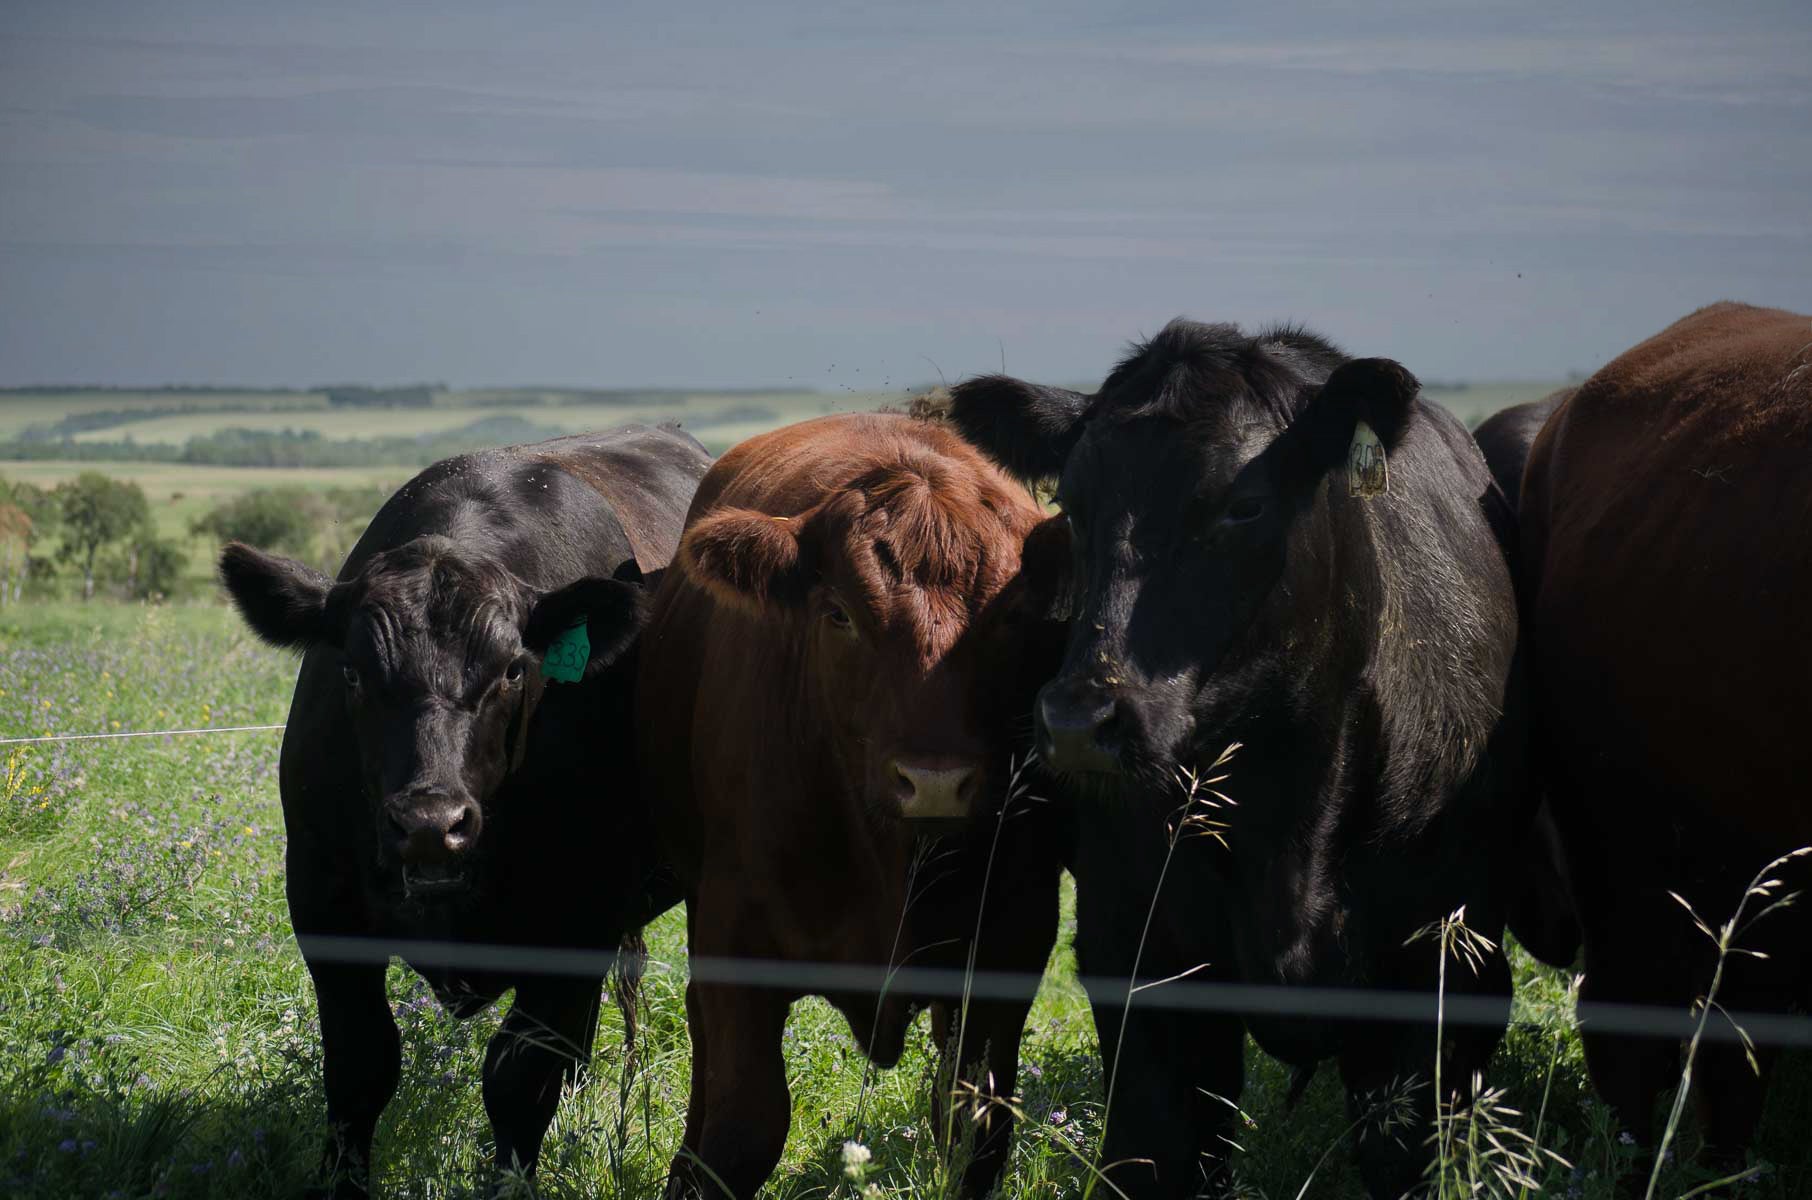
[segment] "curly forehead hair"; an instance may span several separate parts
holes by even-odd
[[[1014,549],[1036,518],[993,472],[919,446],[906,445],[888,448],[873,465],[851,481],[848,494],[858,498],[859,510],[850,524],[871,539],[877,561],[894,576],[933,588],[970,588],[984,581],[992,566],[1003,566],[1015,556],[998,552],[1002,546]]]
[[[383,646],[425,633],[464,642],[469,657],[476,658],[486,649],[513,640],[522,599],[520,582],[500,562],[470,553],[445,536],[423,536],[373,557],[349,586],[346,605],[367,615]]]
[[[1238,400],[1258,405],[1283,424],[1298,413],[1305,383],[1318,383],[1347,358],[1333,343],[1301,327],[1290,325],[1267,327],[1249,336],[1233,323],[1207,324],[1177,317],[1149,340],[1133,344],[1104,382],[1093,407],[1093,414],[1114,421],[1157,415],[1184,421],[1202,420]]]

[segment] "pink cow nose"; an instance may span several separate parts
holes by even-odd
[[[912,819],[965,819],[972,815],[981,772],[972,764],[949,761],[895,759],[892,764],[895,794],[903,816]]]

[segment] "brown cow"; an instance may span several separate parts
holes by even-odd
[[[1667,893],[1678,892],[1715,928],[1735,913],[1751,875],[1776,856],[1812,842],[1812,692],[1812,317],[1724,302],[1700,310],[1614,360],[1585,383],[1547,422],[1533,445],[1523,482],[1521,532],[1532,619],[1533,683],[1546,770],[1569,861],[1585,941],[1584,1001],[1687,1006],[1709,987],[1714,946]],[[1585,1051],[1595,1085],[1638,1141],[1651,1142],[1655,1100],[1680,1077],[1676,1042],[1619,1034],[1581,1007]],[[1773,952],[1768,961],[1737,955],[1726,963],[1718,1001],[1730,1010],[1783,1008],[1812,998],[1812,939],[1802,911],[1768,916],[1745,935],[1742,945]],[[1762,1046],[1759,1081],[1738,1047],[1726,1041],[1702,1045],[1695,1075],[1708,1147],[1722,1158],[1741,1151],[1754,1130],[1771,1053]],[[1812,884],[1802,864],[1788,865],[1788,888]]]
[[[1049,589],[1020,572],[1021,550],[1043,516],[1023,490],[947,428],[897,414],[822,417],[752,439],[727,452],[700,485],[673,569],[658,592],[640,669],[638,726],[665,851],[686,886],[692,977],[686,1000],[694,1056],[686,1133],[669,1182],[669,1195],[754,1195],[780,1159],[791,1113],[780,1038],[793,1000],[822,993],[841,1011],[870,1059],[883,1066],[897,1062],[916,1007],[932,1005],[934,1031],[947,1047],[979,914],[978,970],[1025,973],[1023,995],[981,994],[970,1000],[960,1063],[979,1076],[979,1128],[964,1187],[985,1192],[1005,1163],[1012,1121],[1001,1101],[1013,1090],[1023,1018],[1055,937],[1057,868],[1051,817],[1022,799],[1002,818],[1012,755],[1028,741],[1030,699],[1061,653],[1061,626],[1043,612]],[[950,986],[884,986],[889,965],[945,969]],[[769,969],[739,976],[736,969],[764,959]],[[798,965],[776,977],[775,960]]]

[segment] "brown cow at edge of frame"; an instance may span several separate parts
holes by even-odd
[[[952,1042],[972,1086],[966,1115],[952,1115],[947,1062],[932,1107],[937,1127],[974,1125],[964,1192],[984,1194],[998,1178],[1010,1148],[1012,1093],[1024,1020],[1056,935],[1058,866],[1056,818],[1031,796],[1019,793],[1003,816],[1014,756],[1029,746],[1031,698],[1061,656],[1062,625],[1047,613],[1056,588],[1020,573],[1022,548],[1045,518],[1023,489],[945,426],[893,413],[820,417],[745,441],[727,453],[700,484],[675,563],[659,590],[644,642],[636,715],[654,821],[685,889],[693,977],[687,992],[692,1078],[684,1140],[669,1177],[668,1196],[754,1196],[782,1156],[791,1114],[781,1036],[794,999],[826,994],[872,1062],[893,1065],[918,1007],[931,1006],[934,1034],[948,1061]],[[963,972],[977,928],[976,971],[1022,973],[1025,994],[976,993],[958,1030]],[[943,970],[931,988],[886,980],[889,965]],[[752,962],[769,967],[751,978],[737,971]],[[835,979],[806,974],[827,964]]]
[[[1746,884],[1770,859],[1812,843],[1812,343],[1812,317],[1722,302],[1694,313],[1620,356],[1589,379],[1545,424],[1529,455],[1519,513],[1533,657],[1534,705],[1545,772],[1570,862],[1585,947],[1583,1002],[1670,1005],[1683,1012],[1709,988],[1716,948],[1668,892],[1677,892],[1716,930],[1737,911]],[[1729,957],[1716,1001],[1729,1011],[1782,1009],[1812,1000],[1812,932],[1803,907],[1769,915],[1738,942],[1771,958]],[[1595,1030],[1587,1003],[1580,1024],[1593,1084],[1640,1144],[1653,1145],[1655,1103],[1680,1077],[1677,1042]],[[1708,1150],[1716,1159],[1739,1159],[1754,1132],[1774,1052],[1758,1046],[1759,1080],[1735,1042],[1707,1040],[1699,1049],[1694,1082]],[[1812,887],[1812,873],[1803,859],[1775,872],[1786,892]],[[1754,917],[1769,901],[1751,897],[1744,916]]]

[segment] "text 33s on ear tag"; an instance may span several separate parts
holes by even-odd
[[[1355,426],[1353,437],[1349,448],[1348,471],[1349,495],[1369,498],[1387,493],[1389,484],[1388,469],[1385,449],[1373,429],[1365,421],[1358,421]]]
[[[582,678],[589,655],[589,638],[586,624],[582,622],[566,630],[553,640],[542,658],[541,673],[544,680],[551,682],[577,682]]]

